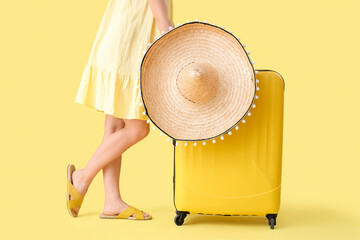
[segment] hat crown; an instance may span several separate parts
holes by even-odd
[[[218,80],[218,75],[214,67],[210,64],[206,62],[191,62],[181,69],[178,75],[176,80],[178,89],[181,95],[189,101],[194,103],[201,104],[205,103],[212,99],[215,95],[219,85]]]
[[[201,66],[200,64],[200,67],[194,68],[190,71],[191,76],[194,80],[198,79],[199,80],[204,80],[204,70]]]

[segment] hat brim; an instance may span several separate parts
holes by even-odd
[[[140,79],[141,95],[147,115],[158,128],[173,139],[185,141],[204,140],[216,137],[225,133],[237,124],[246,114],[250,108],[254,99],[256,91],[256,85],[254,69],[244,48],[236,37],[222,28],[201,22],[190,22],[173,29],[162,36],[154,42],[146,52],[141,62]],[[190,101],[181,95],[176,84],[176,78],[181,69],[191,62],[207,62],[215,68],[218,74],[219,85],[215,97],[203,104],[198,104]]]

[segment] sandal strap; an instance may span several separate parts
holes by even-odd
[[[80,207],[82,203],[82,200],[76,199],[72,199],[67,201],[67,205],[68,209],[72,209],[79,206]]]
[[[144,219],[144,216],[142,211],[136,208],[134,208],[135,210],[135,214],[134,214],[136,219]]]
[[[135,211],[133,207],[131,206],[130,206],[124,210],[115,217],[117,218],[121,218],[125,219],[130,217]]]
[[[68,188],[68,192],[72,199],[67,201],[68,208],[71,209],[78,206],[81,206],[82,202],[83,202],[84,196],[74,187],[72,183],[68,180],[67,182]]]
[[[67,183],[68,181],[68,193],[71,195],[72,199],[82,199],[84,198],[82,194],[74,187],[72,183],[68,180]]]
[[[124,210],[115,217],[118,218],[126,219],[128,218],[133,214],[135,215],[135,219],[144,219],[144,217],[142,213],[143,212],[138,209],[132,206],[130,206]]]

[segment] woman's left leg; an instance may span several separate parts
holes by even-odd
[[[117,159],[111,162],[102,169],[103,173],[103,177],[104,183],[105,194],[104,213],[108,213],[112,211],[117,208],[120,202],[122,202],[119,186],[120,175],[122,156],[121,154]],[[125,122],[121,119],[116,118],[110,115],[106,115],[105,120],[104,132],[103,141],[109,136],[113,133],[125,127]]]
[[[117,214],[122,211],[129,206],[122,200],[119,186],[121,166],[122,160],[122,154],[117,159],[111,162],[102,169],[103,173],[104,186],[105,190],[105,201],[104,206],[103,213],[109,215]],[[120,130],[125,127],[125,122],[121,119],[114,117],[110,115],[106,115],[105,121],[104,134],[103,141],[109,136],[113,133]],[[145,211],[143,214],[145,217],[150,216]]]

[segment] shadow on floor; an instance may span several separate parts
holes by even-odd
[[[278,215],[276,228],[285,228],[315,226],[319,227],[328,226],[347,225],[348,227],[355,226],[356,222],[360,222],[357,216],[344,213],[339,210],[320,205],[311,205],[283,204],[280,209]],[[258,216],[227,216],[205,215],[195,215],[190,214],[186,218],[183,225],[203,224],[210,225],[208,224],[221,225],[236,225],[250,227],[269,227],[267,218]]]
[[[82,212],[84,213],[80,213],[78,216],[78,218],[92,216],[97,216],[98,217],[100,213],[98,212]]]

